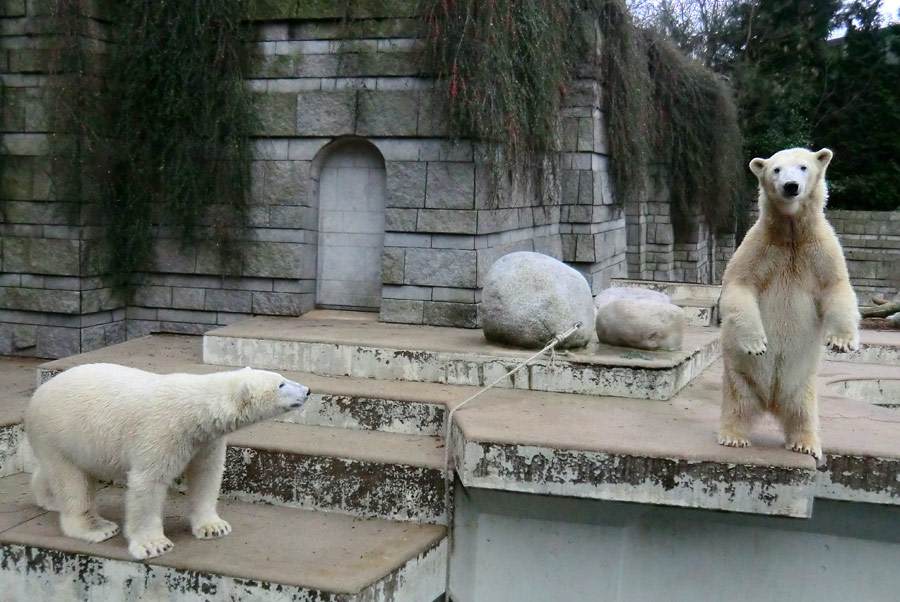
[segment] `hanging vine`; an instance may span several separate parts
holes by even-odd
[[[107,269],[118,289],[128,289],[133,273],[148,270],[152,264],[156,234],[161,226],[171,228],[185,247],[206,239],[214,242],[226,271],[235,272],[241,263],[236,230],[245,223],[248,210],[250,152],[249,137],[253,124],[249,96],[242,83],[242,46],[247,38],[247,0],[195,0],[191,2],[124,0],[111,4],[108,29],[117,33],[112,40],[97,40],[98,20],[85,15],[82,3],[57,0],[54,16],[59,37],[58,83],[55,100],[57,155],[57,171],[68,188],[74,188],[86,209],[87,222],[98,230]]]

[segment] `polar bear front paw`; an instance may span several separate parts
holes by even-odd
[[[160,556],[170,551],[174,548],[174,543],[163,535],[160,536],[150,537],[143,539],[138,539],[129,543],[128,549],[130,554],[135,558],[141,560]]]
[[[826,344],[828,348],[836,352],[842,352],[857,351],[859,348],[859,334],[850,335],[845,333],[843,334],[830,334],[826,336]]]
[[[766,351],[768,342],[765,335],[750,335],[746,336],[738,337],[738,347],[740,351],[749,355],[763,355]]]
[[[222,519],[219,518],[203,522],[192,527],[192,532],[195,537],[201,539],[211,539],[226,536],[231,532],[231,527],[229,523]]]

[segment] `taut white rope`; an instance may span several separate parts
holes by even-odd
[[[446,510],[448,541],[445,597],[449,596],[450,560],[452,552],[453,514],[451,506],[453,478],[455,467],[451,466],[451,441],[453,418],[456,412],[505,379],[511,376],[548,351],[554,352],[555,346],[564,341],[582,326],[582,322],[577,322],[566,331],[557,334],[549,340],[545,347],[524,360],[520,361],[518,365],[483,388],[447,412],[444,427],[444,461],[443,459],[445,493],[444,498],[444,506]]]

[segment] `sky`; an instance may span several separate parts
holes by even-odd
[[[900,8],[900,0],[883,0],[882,5],[882,13],[888,20],[893,22],[900,20],[897,13]]]

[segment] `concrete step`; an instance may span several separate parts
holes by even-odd
[[[686,325],[696,327],[711,327],[717,325],[718,311],[718,305],[716,300],[711,300],[699,298],[679,298],[671,301],[685,311]]]
[[[446,524],[443,454],[443,442],[441,438],[272,422],[265,422],[229,435],[222,496],[249,502],[261,502],[301,508],[343,513],[363,517],[376,517],[401,521]]]
[[[166,534],[176,544],[172,553],[139,563],[129,557],[122,534],[97,545],[62,536],[56,512],[46,512],[32,504],[26,475],[19,473],[0,480],[0,578],[3,602],[118,600],[183,601],[230,600],[236,602],[267,600],[339,600],[343,602],[434,602],[444,594],[446,560],[446,531],[443,527],[357,518],[342,515],[228,501],[220,502],[220,515],[231,523],[234,531],[227,537],[214,540],[196,540],[190,533],[186,519],[187,508],[182,495],[170,494],[165,513]],[[97,499],[103,516],[121,522],[123,490],[109,487],[98,492]]]
[[[285,376],[308,386],[312,393],[303,409],[285,415],[278,420],[310,425],[381,431],[394,433],[438,436],[442,434],[445,406],[462,400],[470,394],[467,390],[460,392],[456,387],[409,382],[322,376],[306,372],[282,371]],[[233,369],[234,367],[202,364],[202,337],[179,335],[151,335],[98,350],[45,363],[38,368],[39,383],[68,368],[91,362],[111,362],[159,373],[189,373],[202,374]],[[21,413],[31,391],[25,394],[18,413],[9,417],[14,423],[21,422]]]
[[[250,365],[267,369],[308,372],[324,375],[474,386],[485,386],[534,353],[489,343],[478,330],[419,326],[333,319],[312,313],[296,318],[258,317],[206,333],[203,344],[203,363],[234,366]],[[513,378],[500,384],[518,389],[663,400],[669,399],[694,378],[719,355],[718,332],[713,328],[690,328],[686,331],[682,350],[652,352],[592,343],[586,348],[537,358]]]

